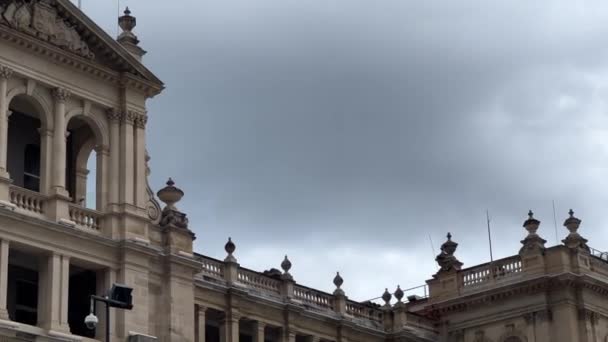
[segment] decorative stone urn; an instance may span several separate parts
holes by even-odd
[[[170,177],[166,184],[167,186],[158,191],[157,195],[162,202],[166,204],[165,208],[163,210],[169,209],[174,210],[178,210],[175,204],[181,200],[185,193],[180,189],[174,186],[175,184],[173,180]]]

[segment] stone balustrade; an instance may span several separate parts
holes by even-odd
[[[519,275],[522,271],[522,262],[520,256],[516,255],[503,259],[498,260],[466,269],[460,271],[461,282],[464,288],[472,288],[485,285],[486,284],[493,284],[504,279],[513,277]]]
[[[239,283],[247,286],[253,289],[258,290],[263,293],[274,296],[281,296],[281,286],[282,282],[279,280],[271,278],[257,272],[249,270],[243,268],[239,268],[237,272],[237,278]]]
[[[102,216],[102,214],[94,210],[82,207],[74,204],[69,204],[69,212],[70,220],[76,223],[77,226],[81,228],[90,229],[98,231],[100,227],[100,223]]]
[[[43,195],[39,193],[15,186],[11,186],[9,193],[11,203],[15,205],[18,208],[28,213],[38,215],[43,215],[45,212],[45,206],[47,198]]]
[[[313,289],[303,286],[298,285],[294,287],[294,299],[299,301],[306,305],[327,310],[334,310],[333,303],[333,295],[329,294]]]

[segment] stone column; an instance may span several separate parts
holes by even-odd
[[[109,170],[109,186],[108,200],[110,204],[117,204],[119,201],[119,195],[120,183],[119,179],[120,175],[120,137],[119,124],[121,116],[117,110],[113,109],[110,109],[106,112],[109,123],[110,143],[109,149],[110,147],[109,157],[110,161]]]
[[[134,184],[135,180],[134,161],[134,121],[137,114],[131,110],[121,115],[120,136],[121,136],[120,143],[120,181],[119,202],[122,204],[134,204]]]
[[[0,66],[0,178],[9,178],[7,167],[8,132],[8,118],[7,114],[8,110],[8,101],[7,97],[8,87],[8,81],[12,76],[13,70],[4,66]]]
[[[11,182],[7,166],[8,140],[8,101],[7,97],[8,87],[8,79],[12,77],[13,71],[9,68],[4,66],[0,66],[0,207],[10,205],[9,186]]]
[[[0,243],[0,319],[5,320],[9,319],[7,308],[7,299],[8,295],[7,291],[8,279],[9,247],[9,243],[8,240],[1,240]]]
[[[145,113],[137,113],[135,120],[135,198],[135,203],[138,208],[145,208],[147,203],[147,190],[146,159],[145,130],[148,117]]]
[[[49,195],[52,182],[53,162],[53,131],[49,128],[49,124],[45,123],[39,130],[41,144],[40,151],[40,159],[41,157],[40,166],[40,193]]]
[[[239,325],[240,315],[236,313],[232,312],[233,313],[227,312],[226,315],[220,325],[220,342],[239,342]]]
[[[39,318],[40,326],[48,330],[59,332],[69,333],[68,316],[68,301],[69,279],[69,257],[60,255],[61,254],[53,253],[42,261],[40,269],[39,284]]]
[[[197,311],[197,317],[196,338],[196,342],[205,342],[206,340],[206,312],[207,308],[203,306],[199,305],[196,305]]]
[[[66,142],[67,132],[66,119],[65,114],[66,102],[69,98],[71,94],[67,89],[61,88],[56,88],[53,92],[55,102],[54,125],[53,150],[54,154],[53,163],[53,179],[52,183],[53,193],[67,197],[68,194],[65,188],[66,181],[65,177],[66,161]]]
[[[263,322],[258,321],[254,322],[254,327],[253,331],[254,335],[253,338],[253,342],[264,342],[265,340],[265,330],[266,324]]]
[[[99,145],[95,147],[96,155],[96,209],[105,213],[108,202],[108,177],[107,179],[108,171],[108,161],[110,152],[108,146]]]

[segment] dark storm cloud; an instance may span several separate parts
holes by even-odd
[[[137,31],[147,54],[145,63],[167,83],[167,91],[150,102],[149,149],[152,156],[152,183],[159,189],[167,176],[173,176],[187,194],[180,207],[190,215],[199,251],[222,258],[222,246],[229,235],[236,239],[239,262],[258,269],[279,265],[284,253],[291,256],[297,281],[330,290],[334,270],[341,269],[350,295],[361,300],[382,293],[382,288],[420,284],[435,271],[429,235],[437,249],[449,230],[461,244],[458,256],[468,265],[486,260],[485,209],[490,209],[498,256],[515,254],[524,235],[521,226],[528,208],[534,208],[542,222],[541,235],[555,243],[551,200],[557,201],[559,238],[566,235],[560,223],[571,205],[584,222],[582,233],[600,250],[608,241],[601,212],[606,201],[607,115],[608,6],[600,1],[515,1],[502,3],[482,1],[360,1],[356,0],[160,1],[127,0],[139,22]],[[115,7],[85,0],[85,11],[115,35]]]

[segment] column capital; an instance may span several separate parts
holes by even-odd
[[[135,126],[138,128],[145,129],[148,119],[148,117],[146,114],[142,113],[138,113],[134,120],[135,122]]]
[[[110,108],[106,110],[106,115],[108,119],[111,123],[119,123],[122,116],[121,112],[115,108]]]
[[[12,76],[14,72],[14,70],[8,67],[1,65],[0,66],[0,79],[10,79]]]
[[[139,113],[135,111],[130,110],[123,113],[121,113],[120,121],[127,124],[132,125],[134,124]]]
[[[71,93],[68,89],[59,87],[54,89],[53,88],[52,94],[55,100],[60,103],[64,103],[71,97]]]

